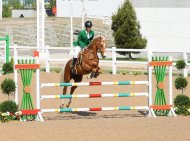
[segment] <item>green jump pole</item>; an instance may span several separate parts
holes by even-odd
[[[0,41],[5,41],[6,43],[6,49],[5,47],[6,53],[5,54],[6,56],[5,63],[9,63],[9,59],[10,53],[9,49],[10,43],[9,35],[5,35],[7,36],[4,38],[0,38]]]
[[[9,49],[10,43],[9,35],[6,35],[6,63],[9,63],[9,59],[10,53]]]

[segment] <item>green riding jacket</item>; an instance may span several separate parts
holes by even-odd
[[[89,34],[89,40],[87,36],[86,30],[82,30],[79,32],[78,39],[78,40],[73,42],[73,45],[76,46],[81,46],[79,47],[83,48],[89,45],[92,40],[93,40],[94,36],[94,31],[91,30]]]

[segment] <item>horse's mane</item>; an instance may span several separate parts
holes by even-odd
[[[101,35],[99,35],[95,37],[94,38],[90,43],[88,47],[91,47],[95,45],[93,44],[97,43],[95,41],[101,38],[100,37],[102,38],[100,39],[105,39],[105,37]]]

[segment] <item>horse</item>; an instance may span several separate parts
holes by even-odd
[[[90,78],[97,78],[97,77],[101,72],[101,70],[99,66],[99,61],[98,52],[100,52],[102,58],[105,58],[106,46],[106,42],[105,37],[101,36],[96,36],[91,42],[83,51],[81,51],[78,55],[76,66],[76,74],[72,74],[71,71],[72,59],[71,59],[66,63],[65,67],[64,72],[61,77],[64,82],[65,83],[69,83],[73,78],[74,82],[81,82],[83,78],[83,74],[84,75],[90,74]],[[78,86],[72,86],[70,92],[71,96],[72,95],[77,87]],[[66,95],[67,89],[68,86],[64,86],[63,91],[63,95]],[[69,107],[71,103],[71,99],[68,100],[70,101],[66,105],[67,109]],[[65,100],[63,100],[63,102],[60,107],[60,108],[64,108]]]

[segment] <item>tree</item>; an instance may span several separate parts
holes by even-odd
[[[3,18],[6,18],[11,17],[11,11],[9,6],[7,5],[3,5],[3,9],[2,14]]]
[[[16,86],[14,80],[13,80],[9,78],[7,79],[5,79],[1,84],[2,93],[9,95],[8,96],[8,100],[10,95],[14,95],[16,90]]]
[[[116,14],[112,15],[112,25],[111,27],[113,31],[113,34],[115,42],[117,48],[134,49],[142,49],[146,47],[147,41],[145,38],[143,38],[140,32],[140,24],[137,20],[136,14],[134,9],[130,1],[129,0],[125,0],[124,4],[120,7],[119,8]],[[120,54],[124,55],[129,54],[131,60],[132,58],[131,53],[127,52],[117,52]]]
[[[176,78],[175,83],[175,88],[179,90],[182,90],[182,95],[184,91],[184,90],[187,86],[188,85],[188,81],[186,80],[187,79],[181,76],[180,76]]]
[[[8,6],[9,4],[11,8],[12,7],[14,9],[21,9],[21,5],[20,0],[9,0],[8,2]]]
[[[50,1],[51,7],[52,8],[56,6],[56,0],[52,0]]]

